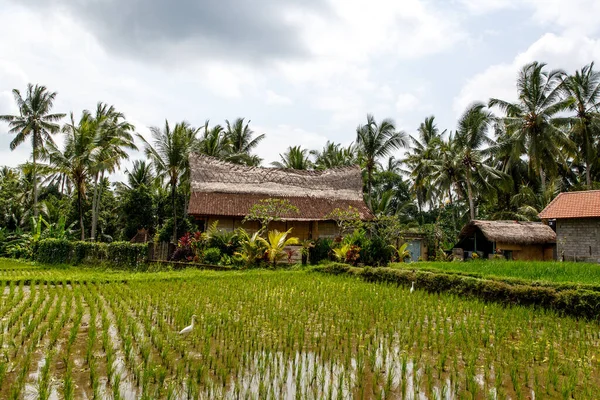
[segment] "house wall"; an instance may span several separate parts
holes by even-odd
[[[242,228],[246,230],[250,233],[254,233],[260,229],[260,224],[255,221],[247,221],[243,223],[241,218],[237,218],[225,217],[221,218],[213,217],[208,217],[207,226],[209,226],[218,220],[217,228],[222,230],[231,231],[238,228]],[[310,222],[306,221],[274,221],[269,224],[269,229],[272,230],[286,231],[292,227],[292,236],[297,237],[301,240],[305,240],[309,238],[310,234]]]
[[[583,261],[600,262],[600,218],[590,218],[586,219],[560,219],[556,221],[557,243],[557,257],[566,261]]]
[[[530,261],[546,261],[553,260],[553,247],[550,245],[524,245],[496,242],[496,248],[503,250],[509,250],[513,252],[513,260]]]

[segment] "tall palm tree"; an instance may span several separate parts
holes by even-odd
[[[94,118],[86,111],[84,111],[81,118],[77,124],[71,112],[71,121],[63,127],[63,132],[66,136],[65,139],[64,150],[62,151],[52,142],[48,142],[45,149],[42,153],[42,158],[48,161],[49,167],[57,173],[65,175],[72,182],[77,194],[77,204],[79,216],[79,223],[81,240],[85,240],[84,216],[83,203],[86,197],[87,187],[87,182],[94,170],[94,155],[96,130]]]
[[[458,127],[455,139],[457,148],[456,155],[461,163],[462,176],[465,187],[466,185],[471,220],[475,219],[476,214],[474,200],[475,192],[475,187],[486,189],[493,189],[493,181],[501,178],[503,174],[485,163],[486,148],[493,144],[493,140],[488,135],[488,129],[490,128],[494,118],[492,113],[485,109],[485,105],[481,103],[475,103],[466,110],[459,120]]]
[[[133,125],[127,122],[124,115],[113,107],[101,102],[97,104],[94,120],[96,131],[95,144],[96,142],[94,169],[94,191],[92,205],[92,214],[91,241],[95,240],[98,218],[100,202],[102,192],[98,183],[103,180],[106,172],[113,172],[120,167],[121,161],[129,158],[128,150],[137,150],[132,133],[135,129]]]
[[[138,134],[138,137],[145,143],[145,152],[147,156],[153,164],[157,177],[167,181],[170,188],[170,194],[172,207],[173,229],[172,241],[177,241],[177,213],[176,200],[177,188],[181,181],[185,181],[189,179],[189,155],[195,143],[197,130],[189,126],[187,122],[178,122],[172,130],[167,120],[165,124],[163,129],[156,127],[151,127],[150,130],[152,134],[152,144],[147,141],[144,137]]]
[[[13,150],[29,138],[31,138],[32,147],[33,169],[33,208],[34,216],[37,217],[38,213],[38,199],[36,167],[37,157],[40,150],[44,148],[45,143],[53,143],[51,135],[58,132],[61,127],[56,123],[66,115],[59,113],[51,113],[57,93],[55,92],[49,92],[45,86],[37,85],[33,86],[30,82],[27,87],[26,97],[24,99],[19,90],[13,88],[13,95],[19,109],[19,115],[0,115],[0,121],[8,122],[10,127],[9,133],[17,134],[11,142],[9,147]]]
[[[530,176],[539,175],[542,191],[545,191],[546,178],[548,174],[553,176],[557,174],[557,163],[566,164],[564,150],[570,147],[571,143],[567,135],[561,128],[569,123],[569,118],[561,117],[560,113],[568,109],[572,104],[574,100],[561,98],[561,83],[565,74],[562,70],[544,71],[545,63],[534,62],[524,66],[518,77],[517,86],[519,102],[513,103],[493,98],[489,100],[489,107],[497,107],[505,113],[504,123],[513,149],[513,157],[520,157],[526,153],[528,159]]]
[[[397,130],[393,121],[389,119],[384,119],[378,124],[373,116],[369,114],[367,116],[367,123],[357,128],[357,138],[356,142],[363,157],[367,173],[367,190],[370,197],[372,191],[373,173],[376,167],[378,158],[389,156],[393,151],[405,146],[407,142],[405,133]]]
[[[433,169],[433,165],[439,158],[439,152],[442,141],[442,136],[446,131],[440,133],[435,121],[435,116],[429,116],[420,125],[418,131],[418,137],[409,136],[412,143],[411,150],[406,156],[404,162],[408,167],[408,173],[413,179],[413,187],[412,189],[416,196],[420,211],[424,203],[429,200],[432,190],[431,180]]]
[[[245,123],[244,118],[238,118],[231,123],[226,119],[226,127],[225,136],[230,145],[230,149],[231,154],[227,157],[227,161],[253,166],[259,166],[262,160],[257,155],[253,155],[252,152],[259,144],[265,138],[265,134],[261,134],[255,137],[254,136],[255,133],[249,126],[250,121]]]
[[[573,119],[571,128],[572,138],[578,148],[578,152],[576,152],[576,158],[580,159],[585,167],[585,174],[586,184],[588,188],[592,188],[592,182],[591,171],[594,160],[598,157],[597,148],[597,143],[600,138],[600,72],[594,70],[594,62],[583,67],[580,71],[576,71],[575,75],[565,77],[563,81],[563,88],[567,96],[572,99],[571,109],[576,113]]]
[[[151,166],[144,160],[134,160],[131,170],[126,169],[127,183],[130,189],[135,189],[143,185],[150,187],[154,178],[153,175]]]
[[[309,158],[309,153],[308,149],[302,149],[301,146],[290,146],[284,154],[280,154],[280,161],[276,161],[271,163],[271,165],[277,168],[281,168],[302,170],[306,170],[311,169],[313,165]]]

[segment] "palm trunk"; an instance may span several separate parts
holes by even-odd
[[[589,160],[586,160],[586,184],[588,188],[588,189],[592,189],[592,185],[591,174],[590,168],[591,168]]]
[[[473,193],[471,185],[471,175],[470,171],[468,172],[467,173],[467,183],[466,181],[467,186],[468,198],[469,202],[470,214],[470,220],[475,220],[475,211]]]
[[[540,165],[539,172],[541,181],[541,185],[542,193],[545,193],[546,191],[546,179],[545,174],[542,167]]]
[[[92,205],[92,216],[91,237],[91,241],[95,241],[96,236],[97,214],[97,208],[98,210],[97,203],[99,202],[98,195],[99,190],[98,189],[98,185],[99,173],[95,173],[94,184],[94,191]]]
[[[38,209],[37,205],[38,201],[37,184],[37,166],[36,162],[37,142],[36,138],[38,133],[34,131],[33,134],[32,144],[33,150],[32,149],[33,167],[32,173],[33,187],[33,214],[36,219],[38,215]]]
[[[78,203],[79,215],[79,219],[81,234],[81,240],[84,241],[85,239],[85,233],[83,215],[83,209],[81,193],[81,189],[79,187],[78,189]]]
[[[176,199],[176,181],[172,181],[171,184],[171,196],[172,200],[173,216],[173,243],[177,243],[177,220]]]
[[[372,166],[369,164],[367,168],[368,178],[368,183],[367,181],[369,199],[371,202],[372,182]]]

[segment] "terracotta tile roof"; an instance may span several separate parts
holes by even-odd
[[[202,216],[214,216],[241,217],[245,216],[251,207],[260,200],[270,198],[278,198],[287,200],[299,209],[299,213],[281,217],[284,220],[309,221],[324,220],[324,217],[336,208],[348,208],[348,206],[355,207],[361,215],[362,219],[367,220],[374,217],[366,205],[363,201],[328,199],[324,198],[300,197],[269,196],[257,194],[223,193],[211,193],[201,192],[191,194],[190,204],[188,213],[191,215]]]
[[[560,193],[538,216],[543,219],[555,219],[578,218],[600,218],[600,190],[589,190],[591,191],[568,192]]]
[[[192,193],[188,213],[197,216],[245,216],[253,205],[263,199],[273,198],[286,199],[300,210],[298,214],[283,217],[287,220],[321,220],[335,208],[355,207],[364,219],[374,218],[363,199],[363,184],[360,167],[356,166],[338,168],[321,171],[306,171],[287,169],[252,167],[234,164],[198,154],[191,154],[190,159]]]

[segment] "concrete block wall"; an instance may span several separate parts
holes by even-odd
[[[556,221],[557,243],[557,252],[558,258],[567,261],[581,261],[600,262],[600,218],[590,218],[586,219],[561,219]]]

